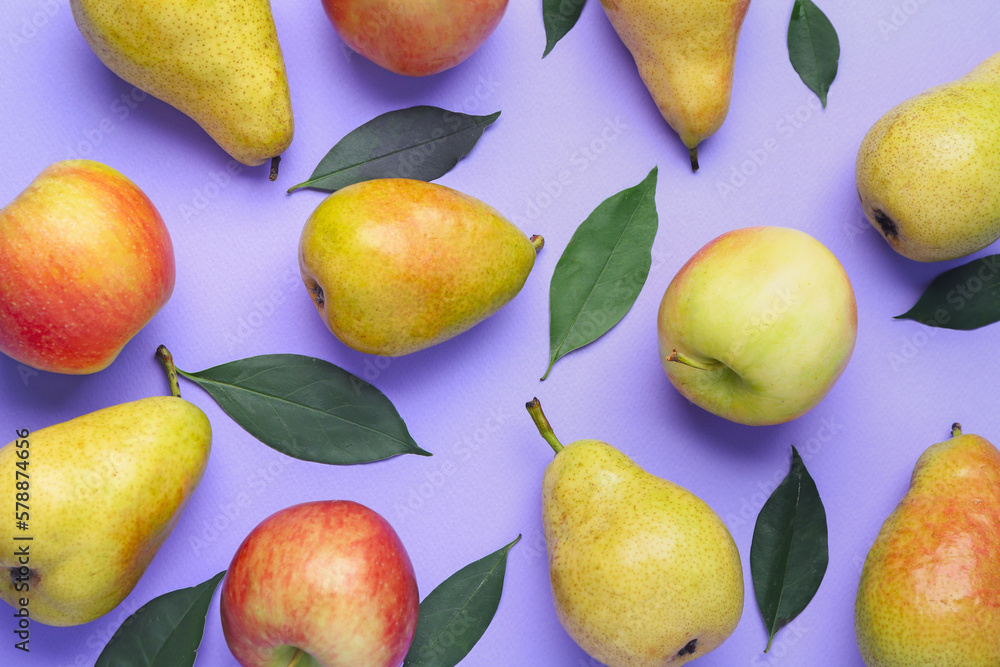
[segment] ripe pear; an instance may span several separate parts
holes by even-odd
[[[750,0],[701,0],[694,2],[683,0],[601,0],[601,4],[620,38],[632,54],[642,79],[666,121],[678,134],[689,151],[693,171],[698,169],[697,146],[720,128],[729,110],[737,42]]]
[[[72,13],[81,33],[99,59],[121,78],[182,111],[198,123],[231,157],[248,166],[260,165],[285,151],[292,139],[294,126],[285,66],[268,0],[215,0],[211,2],[178,2],[174,0],[69,0]]]
[[[520,291],[534,264],[536,249],[541,247],[542,237],[529,238],[497,211],[477,199],[447,187],[423,181],[387,178],[361,182],[341,189],[327,197],[310,216],[302,230],[299,247],[300,273],[319,313],[333,334],[348,346],[362,352],[384,356],[398,356],[424,349],[457,335],[496,312]]]
[[[78,625],[95,619],[114,609],[132,590],[171,531],[205,470],[211,446],[211,427],[202,410],[177,396],[158,396],[106,408],[28,434],[18,433],[18,439],[0,449],[0,497],[10,500],[12,513],[15,499],[25,499],[16,516],[0,523],[0,538],[7,547],[0,552],[0,567],[11,574],[0,579],[0,598],[18,608],[21,597],[29,600],[30,619],[52,626]],[[25,521],[22,529],[14,518]]]
[[[907,100],[887,112],[867,131],[856,158],[856,185],[865,215],[895,251],[913,260],[925,262],[949,260],[971,254],[994,242],[1000,234],[1000,119],[1000,51],[961,78],[930,89]]]
[[[579,440],[563,447],[553,433],[536,398],[526,405],[542,436],[557,453],[543,477],[543,521],[553,598],[560,622],[575,642],[593,658],[611,667],[661,667],[684,664],[717,648],[733,633],[741,617],[744,598],[742,567],[737,547],[721,518],[702,500],[682,487],[646,472],[618,449],[598,440]]]
[[[864,564],[856,599],[855,624],[857,643],[868,667],[993,667],[1000,664],[1000,451],[979,435],[962,434],[959,424],[953,425],[952,438],[929,447],[917,460],[907,493],[882,526]]]

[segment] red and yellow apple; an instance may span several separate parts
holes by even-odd
[[[46,167],[23,192],[0,211],[0,352],[36,369],[69,374],[88,374],[104,369],[115,359],[123,347],[168,302],[174,287],[175,265],[171,239],[160,215],[147,196],[128,178],[104,164],[87,160],[65,160]]]
[[[410,646],[418,617],[419,599],[413,568],[403,544],[388,522],[374,511],[356,502],[331,500],[302,503],[274,513],[254,528],[235,553],[222,588],[220,607],[224,636],[233,655],[242,667],[270,667],[294,664],[315,667],[399,667]]]
[[[323,0],[324,8],[336,31],[350,48],[390,71],[409,76],[425,76],[446,70],[464,61],[481,46],[497,27],[505,12],[509,0]]]
[[[753,425],[775,424],[792,420],[814,407],[830,390],[847,365],[856,343],[857,307],[851,284],[840,262],[822,243],[803,231],[781,227],[750,227],[725,233],[699,250],[676,274],[661,300],[657,324],[660,358],[670,381],[682,394],[698,406],[734,422]]]

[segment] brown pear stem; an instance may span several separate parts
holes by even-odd
[[[171,394],[172,396],[180,398],[181,394],[179,387],[177,370],[173,360],[172,355],[166,347],[162,344],[158,346],[156,353],[163,365],[167,373]]]
[[[696,172],[699,168],[698,158],[697,151],[697,146],[696,146],[689,149],[689,153],[691,164],[692,172]]]
[[[668,361],[682,363],[688,366],[701,370],[711,370],[716,366],[713,364],[707,364],[696,361],[680,353],[675,349],[673,349],[670,355],[665,359]]]
[[[960,423],[957,422],[952,424],[951,433],[952,437],[958,437],[962,435],[962,428]]]
[[[526,403],[526,407],[540,434],[549,444],[557,455],[564,447],[560,442],[555,435],[551,426],[543,412],[539,401],[537,397]]]
[[[305,652],[297,648],[295,652],[286,667],[294,667],[299,664],[299,663],[306,654]]]
[[[269,180],[273,182],[277,179],[279,167],[281,156],[279,155],[273,157],[270,163]]]
[[[544,245],[544,238],[539,235],[532,235],[529,239],[536,252],[540,251]]]

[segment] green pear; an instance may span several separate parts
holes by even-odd
[[[1000,664],[1000,451],[979,435],[962,434],[959,424],[953,425],[952,438],[929,447],[917,460],[907,493],[882,526],[864,562],[855,604],[855,628],[858,645],[867,667],[995,667]]]
[[[611,667],[660,667],[685,664],[717,648],[733,633],[741,617],[744,598],[742,567],[736,545],[722,520],[704,501],[678,485],[648,473],[612,445],[596,440],[580,440],[562,447],[543,414],[537,398],[526,405],[542,436],[557,453],[545,471],[542,490],[543,520],[553,598],[558,617],[569,635],[592,657]]]
[[[387,178],[365,181],[341,189],[327,197],[313,212],[302,230],[299,247],[300,272],[319,313],[332,333],[349,347],[362,352],[384,356],[398,356],[424,349],[457,335],[496,312],[520,291],[534,264],[536,249],[541,247],[542,237],[529,238],[493,208],[470,196],[444,186],[417,180]]]
[[[856,186],[866,217],[897,252],[913,260],[928,262],[959,258],[982,249],[1000,237],[1000,129],[1000,51],[961,78],[930,89],[899,104],[880,118],[865,135],[856,158]]]
[[[291,143],[294,126],[285,66],[268,0],[215,0],[211,2],[179,2],[175,0],[70,0],[71,11],[83,36],[99,59],[121,78],[182,111],[198,123],[230,155],[243,164],[257,166],[281,154]]]
[[[112,610],[130,593],[175,525],[206,467],[211,444],[211,427],[203,411],[177,396],[158,396],[106,408],[32,433],[18,432],[18,439],[0,449],[0,497],[10,501],[12,516],[0,524],[0,539],[7,547],[0,552],[0,566],[11,575],[0,579],[0,598],[17,608],[23,607],[21,599],[27,599],[31,619],[52,626],[67,626],[89,622]],[[23,512],[24,527],[14,521],[14,499],[24,499],[17,512]]]
[[[737,42],[750,0],[704,0],[697,2],[682,0],[600,0],[617,33],[634,58],[639,74],[664,118],[677,133],[689,151],[692,169],[698,170],[697,146],[720,128],[729,110]]]

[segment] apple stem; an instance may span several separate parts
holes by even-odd
[[[273,182],[277,179],[280,160],[281,160],[281,156],[280,155],[272,157],[270,164],[269,180]]]
[[[666,361],[683,363],[688,366],[701,370],[712,370],[716,364],[708,364],[696,361],[680,353],[675,349],[673,349],[670,355],[666,359]]]
[[[957,422],[952,424],[951,431],[952,437],[958,437],[962,435],[962,428],[960,423]]]
[[[542,410],[539,400],[535,397],[530,401],[526,403],[526,407],[540,434],[549,444],[557,455],[564,447],[560,442],[555,435],[553,430]]]
[[[180,398],[181,394],[179,386],[177,370],[173,360],[172,355],[166,347],[162,344],[157,347],[156,354],[163,364],[166,370],[171,393],[172,396]]]
[[[291,659],[286,667],[295,667],[301,660],[306,654],[302,649],[296,648],[295,652]]]
[[[532,235],[529,239],[536,252],[540,251],[544,245],[544,238],[539,235]]]

